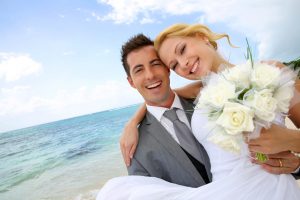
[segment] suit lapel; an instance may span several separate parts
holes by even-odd
[[[174,159],[175,159],[181,164],[183,169],[188,173],[198,182],[204,182],[203,178],[201,176],[190,160],[181,148],[179,144],[175,141],[167,131],[156,119],[153,115],[148,112],[146,116],[146,118],[147,122],[146,122],[148,129],[149,133],[153,135],[157,141],[159,143],[171,154],[173,155]]]
[[[190,102],[187,100],[180,97],[179,98],[185,113],[187,117],[190,124],[191,124],[191,120],[194,110],[194,109],[193,105],[191,101]]]

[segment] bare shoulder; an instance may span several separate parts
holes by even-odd
[[[282,68],[286,67],[287,66],[282,63],[282,62],[275,60],[268,60],[266,61],[262,61],[260,62],[275,66],[281,69]]]

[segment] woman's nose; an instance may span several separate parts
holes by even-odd
[[[185,58],[183,58],[179,60],[179,64],[182,69],[187,69],[189,66],[189,60]]]

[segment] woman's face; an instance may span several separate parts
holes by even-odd
[[[159,50],[159,55],[161,59],[166,65],[168,67],[173,70],[179,75],[185,78],[192,80],[196,80],[208,74],[211,70],[215,71],[215,65],[217,65],[217,60],[218,56],[216,51],[206,38],[198,37],[170,37],[163,41]]]

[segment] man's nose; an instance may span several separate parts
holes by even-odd
[[[152,79],[154,76],[154,72],[151,67],[149,68],[148,68],[145,70],[146,74],[145,72],[146,79]]]

